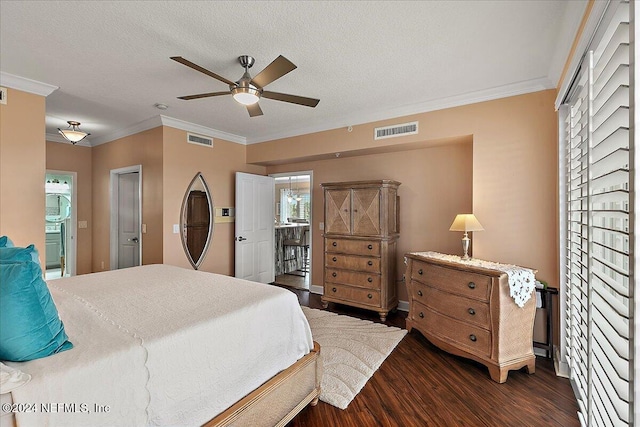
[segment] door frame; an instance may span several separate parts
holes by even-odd
[[[139,242],[139,265],[142,265],[142,246],[143,248],[142,229],[142,164],[130,166],[110,170],[110,261],[109,270],[116,270],[118,263],[118,197],[119,196],[118,181],[119,175],[136,172],[138,173],[138,196],[139,224],[138,228]]]
[[[66,242],[65,251],[65,271],[68,272],[69,276],[75,276],[77,269],[77,211],[78,207],[77,188],[77,172],[73,171],[67,171],[50,169],[46,169],[45,174],[64,175],[71,176],[72,181],[71,190],[71,231],[71,242]]]
[[[313,193],[314,189],[313,178],[313,170],[306,170],[302,171],[296,171],[268,174],[274,178],[283,177],[306,176],[310,176],[310,199],[309,197],[310,205],[309,232],[309,246],[311,254],[309,258],[309,290],[312,290],[318,291],[324,287],[320,286],[313,286],[313,279],[312,271],[313,263],[313,234],[314,236],[313,228]],[[279,195],[275,195],[275,180],[274,183],[274,193],[275,201],[279,202]]]

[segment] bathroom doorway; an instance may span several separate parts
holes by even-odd
[[[77,176],[76,172],[47,170],[45,177],[45,252],[39,255],[45,259],[45,276],[47,280],[76,275],[76,227],[77,207],[76,182]]]
[[[275,283],[299,289],[309,289],[311,284],[312,244],[312,200],[311,195],[313,171],[286,172],[272,175],[275,179],[275,203],[274,210],[275,232]]]

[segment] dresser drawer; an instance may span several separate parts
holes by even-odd
[[[343,255],[332,253],[325,253],[325,267],[344,269],[362,271],[367,272],[380,273],[380,258],[356,256]]]
[[[381,246],[379,241],[360,240],[356,240],[332,238],[325,238],[325,248],[326,252],[352,254],[370,256],[380,256],[380,248]]]
[[[448,292],[479,300],[485,301],[489,300],[491,285],[491,277],[480,274],[473,273],[455,269],[442,267],[418,261],[412,263],[411,279],[442,290]]]
[[[325,283],[324,290],[324,295],[332,298],[336,298],[347,301],[351,301],[373,306],[380,307],[380,292],[375,290],[358,288],[344,285],[329,283]]]
[[[490,330],[490,309],[488,303],[451,294],[444,292],[432,287],[424,285],[415,281],[411,281],[411,298],[416,301],[438,312],[462,321]]]
[[[410,315],[419,330],[439,336],[465,351],[479,356],[490,357],[491,347],[491,336],[490,332],[482,328],[453,319],[438,313],[419,303],[414,301],[412,305]]]
[[[325,281],[332,283],[345,284],[360,287],[380,290],[381,282],[381,278],[380,274],[356,272],[351,271],[327,268],[325,272]]]

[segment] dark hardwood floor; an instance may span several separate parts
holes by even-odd
[[[346,409],[342,410],[320,401],[317,406],[305,408],[288,426],[297,427],[355,426],[359,427],[378,426],[579,426],[577,415],[577,404],[568,380],[555,375],[552,361],[538,356],[536,363],[536,374],[530,375],[523,371],[510,371],[506,384],[498,384],[490,379],[487,368],[473,361],[450,355],[430,344],[419,332],[414,330],[405,337]],[[334,304],[329,304],[329,311],[380,322],[376,313]],[[321,309],[320,296],[304,291],[291,289],[299,298],[301,305]],[[398,311],[389,315],[386,324],[404,328],[406,313]]]

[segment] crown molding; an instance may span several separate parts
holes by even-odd
[[[166,126],[215,138],[246,145],[246,138],[241,136],[214,129],[166,116],[162,115],[158,115],[145,120],[124,128],[120,129],[98,138],[93,138],[91,142],[91,146],[96,146],[145,131],[160,126]]]
[[[247,139],[247,144],[252,144],[270,141],[340,128],[349,126],[358,125],[434,111],[514,96],[550,89],[556,88],[548,77],[544,77],[493,88],[425,102],[368,113],[355,115],[335,121],[312,127],[303,128],[265,135],[260,137]]]
[[[174,118],[162,115],[160,115],[162,125],[171,127],[215,138],[246,145],[247,143],[247,138],[239,135],[229,133],[200,125]]]
[[[45,138],[47,142],[52,142],[69,144],[77,146],[91,147],[92,145],[91,141],[87,138],[85,138],[81,141],[75,144],[71,143],[60,135],[58,134],[46,133]]]
[[[0,86],[6,87],[46,97],[56,90],[59,88],[53,85],[29,79],[3,72],[0,72]]]
[[[130,126],[120,129],[100,137],[92,139],[92,143],[91,146],[96,146],[145,131],[151,129],[162,126],[162,122],[159,115],[158,115],[134,124]]]

